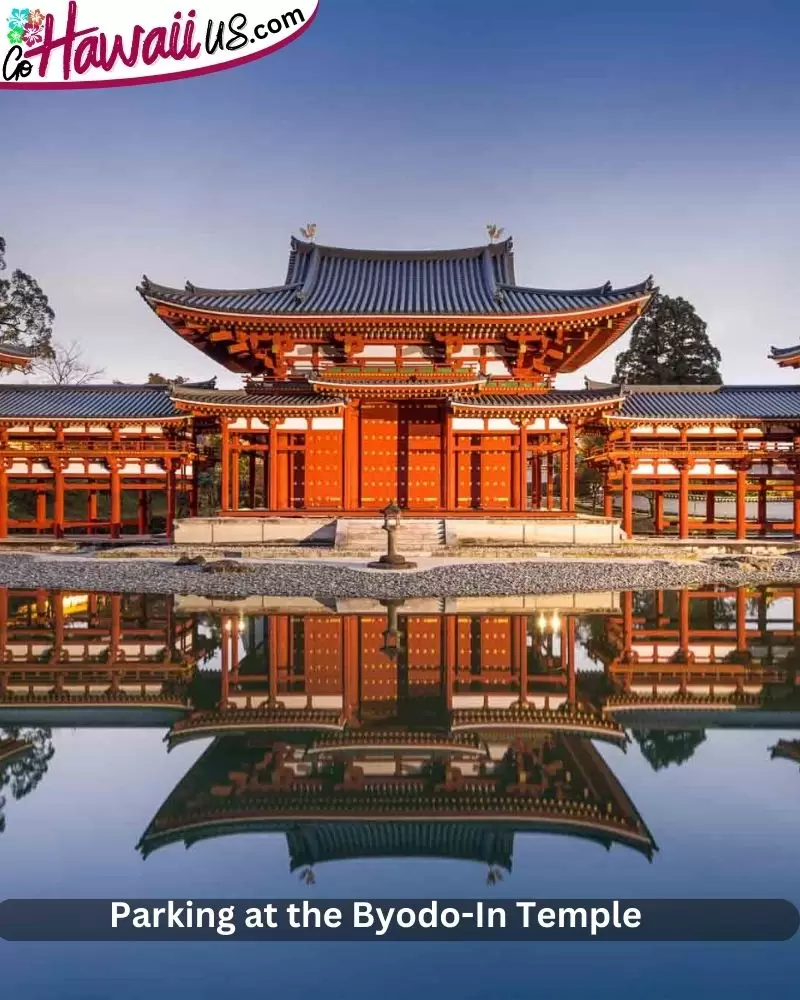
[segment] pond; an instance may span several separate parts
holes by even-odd
[[[234,602],[185,597],[0,590],[0,736],[16,754],[0,771],[0,898],[492,898],[783,897],[800,905],[800,589],[774,587],[500,598],[455,598],[393,602],[260,597]],[[800,947],[796,940],[773,944],[395,944],[0,944],[3,995],[34,997],[216,996],[263,980],[266,989],[304,998],[322,990],[334,996],[529,996],[546,988],[558,997],[610,997],[629,987],[649,997],[745,995],[754,989],[794,987]]]

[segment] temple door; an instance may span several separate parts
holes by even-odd
[[[339,708],[342,704],[343,679],[342,668],[342,616],[323,616],[309,615],[304,617],[305,662],[306,691],[313,699],[315,696],[327,698],[324,704],[317,703],[316,707]]]
[[[399,406],[398,445],[398,503],[402,508],[414,510],[436,510],[443,506],[441,473],[444,418],[439,404],[408,401]]]
[[[483,435],[482,440],[481,471],[481,509],[509,509],[511,505],[513,457],[511,446],[511,437],[507,435]]]
[[[398,689],[397,684],[397,666],[381,651],[385,641],[384,632],[387,627],[387,616],[369,616],[358,617],[359,632],[361,715],[362,721],[376,721],[395,718]]]
[[[394,502],[399,502],[398,489],[399,466],[398,435],[399,403],[393,402],[365,403],[361,406],[360,501],[360,505],[365,508],[379,510]]]
[[[307,473],[306,490],[306,507],[311,508],[323,508],[340,507],[342,503],[342,432],[338,430],[313,430],[307,433],[306,462]]]
[[[277,465],[278,482],[277,487],[278,505],[280,509],[301,509],[305,506],[306,484],[306,433],[279,433],[278,438]]]

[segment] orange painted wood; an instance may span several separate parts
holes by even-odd
[[[380,650],[384,643],[384,632],[387,627],[387,616],[370,616],[359,617],[359,638],[361,673],[361,686],[362,706],[366,703],[386,703],[382,713],[390,716],[394,716],[397,693],[397,666]]]
[[[407,672],[407,696],[413,698],[428,698],[440,696],[443,684],[442,665],[443,641],[443,618],[439,615],[415,615],[406,617],[405,639]]]
[[[737,540],[744,540],[746,537],[746,498],[747,476],[747,469],[741,466],[737,469],[736,478],[736,536]]]
[[[342,633],[342,617],[333,615],[320,616],[310,615],[300,619],[304,630],[305,688],[308,695],[339,695],[343,688]]]
[[[342,449],[343,441],[342,431],[337,430],[312,430],[306,434],[306,474],[307,478],[305,490],[307,508],[323,508],[340,507],[343,502],[343,485],[342,481],[343,459]]]
[[[486,510],[504,510],[512,507],[513,455],[513,440],[510,434],[504,435],[483,435],[480,471],[481,507]]]
[[[442,504],[442,491],[443,415],[440,405],[414,402],[399,403],[398,424],[398,476],[397,493],[399,505],[405,509],[424,510],[438,510]]]
[[[398,435],[399,404],[395,402],[363,402],[360,409],[360,486],[359,507],[379,510],[394,502],[399,502],[399,467],[400,461]]]

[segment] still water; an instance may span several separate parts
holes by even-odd
[[[0,590],[0,731],[12,756],[0,776],[0,897],[206,898],[553,897],[785,897],[800,905],[800,589],[713,590],[397,603],[259,598],[235,605],[192,598]],[[778,944],[236,944],[0,944],[3,997],[216,997],[233,991],[358,997],[441,997],[616,996],[627,987],[649,997],[769,995],[795,987],[800,941]]]

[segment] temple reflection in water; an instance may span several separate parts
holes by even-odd
[[[489,866],[490,880],[512,865],[514,835],[539,831],[588,838],[607,846],[622,844],[651,858],[656,848],[653,835],[613,772],[614,758],[633,738],[655,769],[688,759],[711,727],[799,728],[798,669],[800,590],[709,590],[392,603],[352,600],[329,606],[310,599],[253,599],[238,603],[152,596],[0,591],[0,785],[25,795],[43,778],[52,749],[49,726],[149,726],[165,728],[169,747],[201,738],[208,744],[147,827],[139,846],[144,856],[165,845],[258,830],[286,835],[291,867],[308,875],[321,862],[352,857],[421,856],[471,859]],[[799,760],[798,743],[781,738],[772,748],[773,757]]]

